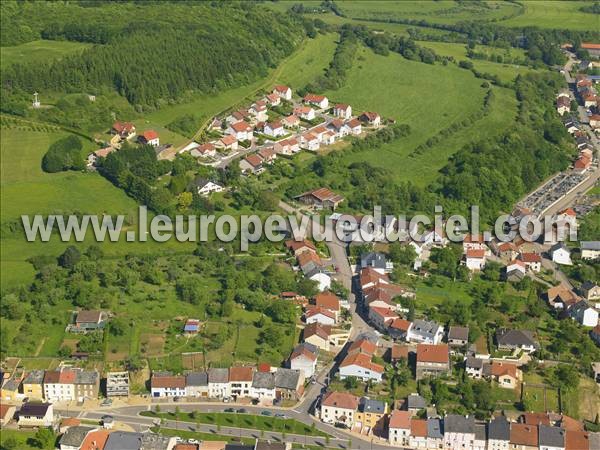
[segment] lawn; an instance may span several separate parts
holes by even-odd
[[[180,430],[168,428],[164,428],[152,427],[150,430],[156,433],[167,436],[177,436],[186,439],[196,439],[200,441],[219,441],[240,443],[249,445],[253,445],[255,442],[255,438],[235,438],[231,436],[200,432],[195,432],[184,430]]]
[[[515,27],[536,26],[542,28],[567,29],[585,31],[598,31],[600,28],[600,16],[580,11],[581,7],[594,4],[590,1],[527,1],[523,3],[525,8],[524,14],[499,22],[500,24]]]
[[[325,436],[325,433],[319,430],[311,428],[311,426],[293,419],[286,419],[277,417],[240,413],[197,412],[193,413],[180,412],[178,415],[173,412],[158,413],[151,411],[141,412],[142,416],[159,417],[172,421],[177,419],[182,422],[188,422],[206,424],[212,424],[229,427],[243,428],[288,433],[301,435],[306,434],[313,436]]]
[[[411,126],[412,132],[408,137],[381,147],[375,150],[349,154],[348,162],[361,161],[365,160],[375,166],[389,167],[400,181],[407,179],[424,184],[437,176],[432,172],[431,155],[423,154],[409,160],[409,155],[420,144],[455,122],[462,120],[470,114],[482,108],[485,89],[481,87],[481,80],[476,79],[471,72],[459,69],[455,66],[430,65],[405,59],[398,54],[392,53],[387,56],[376,55],[368,49],[361,48],[344,87],[327,93],[333,102],[342,101],[350,103],[356,112],[364,110],[378,111],[385,118],[395,119],[399,123],[405,123]],[[443,166],[450,155],[457,148],[447,152],[435,151],[441,162],[435,165],[436,170]]]
[[[35,435],[35,431],[21,431],[10,429],[3,428],[0,434],[0,443],[3,449],[5,443],[10,440],[16,442],[17,446],[12,448],[16,448],[20,450],[36,449],[39,447],[33,446],[29,439],[33,439]]]
[[[502,82],[513,82],[517,75],[523,75],[535,71],[530,67],[512,64],[503,64],[485,60],[475,59],[470,59],[475,69],[481,72],[497,75]],[[434,51],[441,56],[453,56],[457,61],[464,60],[468,60],[466,45],[461,43],[451,43],[439,42],[421,41],[419,44]],[[520,49],[502,49],[479,45],[475,50],[478,53],[485,53],[491,55],[498,55],[505,57],[524,59],[525,55],[524,51]]]
[[[92,44],[68,41],[37,40],[15,46],[5,47],[0,47],[0,68],[4,68],[14,63],[33,62],[40,63],[62,58],[66,55],[72,54],[83,50],[92,46]]]

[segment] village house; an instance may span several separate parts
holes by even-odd
[[[549,289],[546,293],[546,298],[549,305],[556,309],[567,309],[576,303],[580,300],[577,296],[571,289],[564,285],[560,284]]]
[[[377,128],[380,126],[381,122],[381,118],[379,114],[375,112],[364,112],[359,116],[359,120],[368,125]]]
[[[270,104],[272,106],[277,106],[281,104],[281,97],[276,93],[273,93],[266,95],[266,97],[265,97],[269,105]]]
[[[129,373],[126,371],[119,371],[117,372],[108,372],[106,378],[106,397],[129,397]]]
[[[341,118],[346,120],[351,118],[352,116],[352,108],[350,105],[346,104],[336,104],[333,109],[333,115],[336,117]]]
[[[592,260],[600,258],[600,241],[580,241],[581,258],[585,260]]]
[[[275,137],[282,136],[286,134],[285,130],[281,122],[280,121],[276,121],[274,122],[269,122],[265,124],[264,129],[264,134],[269,135],[267,136]]]
[[[69,330],[71,332],[84,332],[82,333],[104,329],[106,325],[108,317],[107,313],[102,311],[82,310],[77,313],[74,324]]]
[[[409,448],[414,449],[427,449],[427,419],[419,419],[411,418],[411,429],[409,443]]]
[[[265,147],[261,149],[260,149],[257,154],[262,158],[264,164],[272,164],[277,158],[277,153],[274,147]]]
[[[191,372],[186,375],[186,397],[200,397],[205,398],[209,397],[208,376],[208,372]]]
[[[411,429],[411,413],[407,411],[393,410],[390,416],[388,426],[388,441],[392,446],[407,447],[409,444]]]
[[[454,414],[449,414],[444,417],[444,449],[450,449],[473,448],[473,443],[475,439],[475,425],[473,416],[465,416]]]
[[[498,416],[489,422],[488,427],[488,450],[509,450],[510,440],[510,424],[505,416]]]
[[[598,319],[599,315],[597,310],[588,304],[586,300],[582,300],[570,307],[568,310],[569,317],[577,321],[580,325],[590,327],[595,327],[598,323]]]
[[[565,450],[565,430],[561,428],[557,427],[540,424],[538,427],[538,444],[540,450]]]
[[[335,313],[327,309],[316,307],[309,307],[306,311],[304,317],[307,324],[317,323],[330,326],[336,324],[336,317]]]
[[[115,147],[110,146],[97,150],[88,154],[87,159],[87,168],[91,168],[97,164],[99,158],[105,158],[111,153],[117,150]]]
[[[0,426],[3,427],[9,423],[13,418],[15,414],[17,408],[13,405],[7,404],[2,403],[1,405],[0,403]]]
[[[335,424],[339,424],[348,428],[352,428],[354,423],[354,416],[359,404],[359,398],[349,393],[335,392],[329,392],[323,399],[320,412],[320,418],[323,422],[335,425]]]
[[[468,376],[472,378],[479,379],[483,378],[483,368],[487,361],[481,358],[470,356],[465,359],[465,371]]]
[[[58,369],[60,370],[48,371],[45,372],[43,384],[44,390],[44,397],[47,401],[56,402],[56,401],[75,400],[75,389],[74,385],[76,374],[74,370],[68,369]]]
[[[315,94],[309,93],[308,95],[307,93],[303,99],[303,102],[311,105],[316,106],[321,109],[327,109],[329,106],[329,102],[328,98],[322,95]]]
[[[153,130],[146,130],[139,135],[138,140],[140,144],[145,145],[150,145],[154,147],[158,147],[160,145],[160,141],[159,136],[157,132]]]
[[[335,133],[338,138],[342,138],[350,134],[351,130],[349,126],[340,119],[334,119],[328,124],[327,128],[335,132]]]
[[[320,257],[316,253],[308,252],[303,252],[297,256],[298,265],[302,271],[307,277],[315,271],[320,271],[323,266],[323,262]]]
[[[385,331],[391,322],[399,317],[392,309],[373,306],[369,306],[368,316],[369,320],[377,329],[381,331]]]
[[[362,123],[357,118],[353,118],[346,123],[346,127],[349,129],[351,134],[357,136],[355,135],[360,135],[362,132]]]
[[[406,341],[411,342],[429,344],[439,344],[444,336],[444,330],[442,326],[433,321],[428,321],[417,319],[413,322],[413,326],[408,330]]]
[[[82,445],[86,438],[89,433],[97,429],[89,426],[72,426],[65,430],[65,431],[59,440],[59,446],[60,450],[80,450]]]
[[[438,418],[427,418],[427,449],[439,449],[443,448],[444,438],[444,434],[443,421]],[[484,448],[480,450],[485,450]]]
[[[514,363],[492,361],[490,364],[484,363],[483,370],[483,376],[490,378],[497,382],[500,387],[510,389],[515,389],[522,380],[522,372]]]
[[[300,147],[310,151],[317,151],[320,147],[320,142],[317,136],[310,132],[307,132],[301,135]]]
[[[330,351],[330,347],[331,325],[324,325],[318,322],[313,322],[305,327],[303,331],[303,341],[310,344],[315,346],[322,350],[326,351]]]
[[[360,261],[360,267],[363,268],[371,267],[377,272],[381,274],[391,273],[394,267],[393,262],[387,260],[385,254],[378,252],[369,252],[362,255]]]
[[[520,253],[519,260],[525,264],[526,269],[532,272],[537,273],[541,271],[542,263],[542,259],[540,255],[536,253],[526,252]]]
[[[419,380],[428,376],[438,376],[448,374],[450,373],[449,348],[447,344],[429,345],[431,344],[417,344],[416,373],[416,379]]]
[[[302,119],[307,121],[311,121],[315,119],[316,115],[315,111],[312,107],[304,105],[300,106],[298,106],[293,109],[293,114],[301,118]]]
[[[556,264],[567,265],[572,265],[571,257],[570,256],[570,252],[563,242],[561,242],[552,246],[549,251],[549,255]]]
[[[184,376],[162,375],[163,374],[157,375],[153,374],[151,378],[151,396],[156,398],[165,397],[185,397],[186,393],[186,380]]]
[[[260,155],[256,154],[251,154],[246,157],[240,161],[239,165],[242,173],[250,173],[258,175],[264,171],[263,164],[263,159]]]
[[[326,188],[318,188],[311,191],[306,192],[296,197],[295,198],[306,204],[310,205],[318,209],[331,209],[335,210],[340,203],[344,201],[344,197],[334,193],[330,190]]]
[[[247,119],[249,120],[251,116],[251,112],[247,110],[243,109],[232,112],[229,116],[226,117],[225,122],[226,124],[231,125],[236,123],[241,122]]]
[[[228,369],[224,368],[208,368],[208,389],[210,398],[223,399],[228,399],[231,395],[229,380],[229,373]]]
[[[340,378],[344,379],[351,376],[366,382],[370,380],[377,382],[381,382],[384,371],[384,367],[371,361],[375,350],[373,343],[367,343],[365,340],[355,341],[350,347],[347,355],[341,363],[339,368]],[[354,345],[359,343],[359,347]],[[363,350],[367,347],[367,351]]]
[[[294,239],[290,239],[285,241],[285,245],[287,249],[292,251],[293,255],[297,257],[301,254],[307,252],[316,253],[316,247],[311,241],[304,239],[300,241]]]
[[[227,135],[217,141],[216,146],[217,147],[225,150],[236,151],[237,151],[238,147],[238,142],[237,138],[233,135]]]
[[[22,397],[19,393],[19,388],[21,385],[21,378],[14,376],[9,378],[5,381],[0,379],[0,383],[2,383],[0,391],[0,400],[13,402],[18,400]]]
[[[305,378],[311,378],[315,373],[318,356],[318,347],[308,342],[304,342],[299,344],[293,349],[288,362],[289,368],[293,370],[297,370],[302,372]]]
[[[304,387],[305,377],[302,371],[288,368],[277,368],[274,375],[275,398],[278,400],[290,400],[297,401],[301,399],[304,393]]]
[[[520,423],[510,423],[510,441],[511,449],[522,450],[538,450],[538,427],[536,426]]]
[[[388,406],[386,402],[365,397],[359,399],[359,404],[355,414],[353,430],[364,435],[372,435],[375,431],[378,435],[382,434],[385,428],[386,416],[388,412]]]
[[[589,122],[590,126],[594,129],[596,129],[600,128],[600,114],[594,114],[589,117]]]
[[[229,368],[229,373],[230,395],[236,400],[240,398],[245,398],[250,396],[254,370],[252,367],[246,366],[234,367]]]
[[[293,137],[292,138],[284,139],[274,144],[274,148],[276,149],[278,153],[285,155],[292,155],[300,151],[300,143],[297,138]]]
[[[228,125],[230,126],[226,130],[228,134],[233,136],[239,141],[251,140],[253,136],[252,127],[244,120]]]
[[[53,425],[54,421],[53,405],[49,403],[36,403],[26,402],[21,407],[17,415],[17,422],[19,427],[49,427]]]
[[[275,374],[271,372],[260,372],[254,372],[251,391],[251,397],[261,402],[271,403],[275,398]]]
[[[600,286],[592,281],[585,281],[580,287],[581,294],[585,299],[589,301],[594,300],[600,300]]]
[[[287,128],[297,128],[300,124],[300,120],[297,116],[293,114],[283,118],[281,121],[282,125]]]
[[[215,144],[211,143],[204,143],[193,149],[190,153],[192,156],[203,157],[212,157],[216,156],[216,148]]]
[[[516,259],[509,262],[505,269],[505,281],[517,282],[521,280],[525,277],[526,273],[526,266],[524,262]]]
[[[213,193],[223,192],[225,189],[222,185],[202,177],[197,177],[192,183],[192,188],[198,195],[203,196],[208,196]]]
[[[30,400],[42,400],[44,397],[43,382],[45,374],[44,370],[33,370],[26,375],[22,382],[23,395]]]
[[[527,353],[534,353],[539,347],[539,345],[533,337],[533,332],[526,330],[513,330],[503,329],[496,332],[496,340],[499,350],[511,350],[520,349]]]
[[[368,289],[374,287],[381,285],[389,285],[390,283],[388,275],[379,273],[374,267],[370,267],[365,268],[361,269],[359,279],[360,287],[363,292]]]
[[[254,116],[256,121],[263,122],[269,119],[268,118],[266,102],[262,100],[260,100],[251,105],[249,112]]]
[[[292,100],[292,89],[287,86],[283,85],[276,85],[273,90],[272,93],[277,95],[281,98],[288,101]]]
[[[399,317],[392,320],[389,324],[387,330],[390,336],[395,340],[406,340],[406,337],[411,329],[413,324],[409,321],[405,319]]]
[[[451,346],[466,346],[468,343],[469,329],[468,327],[454,326],[450,326],[447,337],[448,343]]]
[[[122,139],[132,139],[136,134],[136,128],[134,124],[130,122],[126,122],[116,121],[112,126],[111,130],[112,134],[118,135]]]
[[[561,116],[570,111],[570,106],[571,102],[569,97],[559,96],[556,101],[556,105],[557,111]]]
[[[479,271],[483,270],[485,266],[486,260],[485,250],[481,249],[468,249],[466,252],[464,261],[467,268],[471,271]]]
[[[518,247],[512,242],[504,242],[499,244],[497,248],[497,255],[504,261],[511,261],[515,259],[519,254]]]
[[[336,322],[339,320],[340,308],[340,300],[338,296],[332,292],[328,291],[319,293],[315,297],[315,306],[319,308],[328,310],[334,313]]]

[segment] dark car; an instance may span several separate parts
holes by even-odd
[[[239,413],[243,414],[247,413],[247,410],[243,408],[239,409],[238,408],[237,413]]]
[[[224,412],[231,413],[235,412],[235,409],[231,408],[226,408],[224,411]]]
[[[261,415],[266,416],[270,416],[273,414],[270,411],[266,410],[265,410],[261,412]]]

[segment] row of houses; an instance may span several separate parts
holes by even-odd
[[[82,401],[98,398],[100,379],[99,373],[95,370],[86,370],[79,368],[61,367],[56,370],[34,370],[26,374],[17,375],[13,373],[10,378],[3,380],[0,398],[4,401],[20,401],[26,398],[30,400],[44,400],[49,402],[66,401]]]
[[[474,450],[506,450],[510,449],[529,450],[539,449],[548,450],[580,450],[595,449],[600,442],[600,434],[584,432],[583,424],[565,415],[526,413],[513,422],[501,415],[486,422],[476,422],[474,417],[451,414],[440,417],[434,414],[428,414],[425,400],[417,394],[410,394],[400,409],[388,410],[388,405],[384,402],[364,397],[360,398],[346,392],[329,392],[322,400],[319,411],[320,419],[324,422],[343,427],[367,434],[373,434],[386,439],[389,444],[396,447],[432,450],[436,449],[453,450],[457,449]]]
[[[303,371],[286,368],[273,368],[261,365],[258,369],[251,366],[245,366],[226,368],[211,368],[204,372],[192,372],[185,375],[173,375],[168,373],[154,372],[150,382],[151,394],[152,398],[164,398],[187,397],[218,399],[224,401],[230,400],[251,399],[266,404],[272,404],[284,400],[299,400],[304,392],[305,377]]]

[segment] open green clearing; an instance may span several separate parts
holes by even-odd
[[[520,13],[520,6],[511,3],[494,1],[482,2],[429,1],[424,2],[418,1],[400,1],[396,2],[381,0],[342,0],[337,3],[343,14],[352,18],[388,21],[395,19],[403,19],[424,20],[434,23],[455,23],[459,21],[474,20],[496,20],[509,17]]]
[[[3,428],[0,434],[0,444],[3,445],[8,441],[13,441],[17,443],[17,447],[13,447],[24,450],[34,449],[39,448],[33,445],[32,441],[35,435],[35,431],[22,431],[11,429]]]
[[[346,85],[337,91],[327,92],[331,99],[349,102],[356,111],[367,110],[377,111],[385,117],[394,119],[399,123],[408,123],[413,131],[408,137],[371,151],[353,153],[348,155],[349,162],[366,160],[375,166],[392,168],[398,179],[409,179],[419,185],[425,185],[437,177],[437,170],[444,166],[449,156],[469,142],[501,132],[513,122],[516,111],[516,101],[511,90],[494,88],[495,97],[492,102],[490,114],[466,128],[459,131],[424,153],[413,157],[408,157],[416,147],[445,128],[482,108],[485,91],[481,86],[483,80],[478,79],[470,72],[454,66],[430,65],[407,60],[396,54],[385,56],[376,55],[368,49],[362,47],[350,73]]]
[[[586,31],[598,31],[600,28],[600,16],[590,13],[580,11],[581,7],[593,5],[592,1],[525,1],[523,3],[525,10],[523,14],[511,18],[498,23],[504,25],[517,27],[534,26],[544,28],[567,29]]]
[[[199,412],[189,413],[181,412],[177,414],[173,412],[163,413],[158,413],[151,411],[140,413],[144,416],[153,417],[159,417],[168,420],[178,420],[184,422],[221,425],[221,426],[253,429],[278,432],[283,432],[302,435],[305,434],[312,436],[325,436],[325,433],[310,426],[293,419],[286,419],[277,417],[240,413],[207,413]]]
[[[525,74],[536,70],[529,67],[513,64],[505,64],[479,59],[469,59],[473,64],[474,68],[480,72],[489,73],[498,76],[502,82],[511,82],[520,74]],[[431,49],[439,55],[453,57],[457,62],[463,60],[468,60],[466,45],[461,43],[453,43],[421,41],[420,45]],[[480,45],[474,50],[478,53],[485,53],[491,55],[499,55],[503,57],[516,58],[525,58],[525,52],[520,49],[511,48],[507,49],[501,49]]]
[[[4,47],[0,47],[0,67],[3,68],[15,63],[32,62],[46,62],[63,57],[63,56],[79,52],[91,46],[91,44],[68,41],[37,40],[16,46]]]

